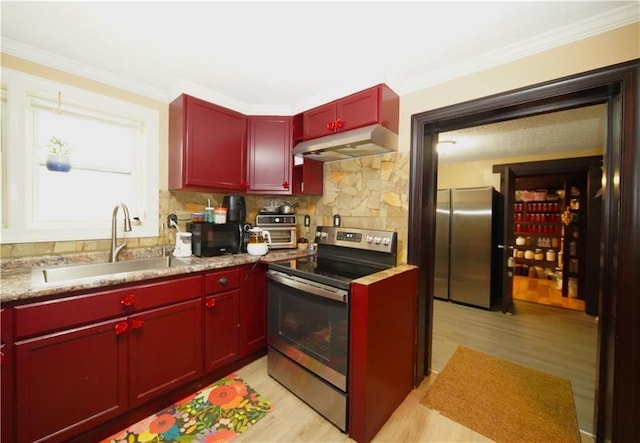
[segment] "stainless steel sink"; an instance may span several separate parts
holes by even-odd
[[[62,266],[60,267],[36,268],[32,270],[32,285],[40,285],[50,283],[57,283],[93,277],[102,276],[125,272],[140,271],[160,269],[164,269],[179,266],[186,266],[190,263],[175,257],[172,256],[168,257],[162,257],[93,264]]]

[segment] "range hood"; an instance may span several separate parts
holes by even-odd
[[[334,161],[387,153],[397,151],[397,135],[388,129],[378,124],[368,126],[334,134],[303,142],[295,146],[292,152],[293,156],[303,155],[311,159],[321,161]]]

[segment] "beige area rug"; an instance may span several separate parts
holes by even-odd
[[[459,346],[442,372],[438,374],[422,401],[424,405],[481,434],[498,442],[519,442],[562,443],[581,442],[571,385],[568,380],[493,357],[471,349]]]

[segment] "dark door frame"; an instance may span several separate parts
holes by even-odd
[[[435,201],[437,186],[437,154],[435,148],[439,133],[448,131],[599,103],[607,103],[608,139],[605,149],[603,174],[608,179],[604,191],[601,276],[595,416],[596,441],[634,441],[640,433],[640,420],[636,419],[640,406],[640,339],[640,298],[636,295],[640,282],[640,201],[640,60],[628,62],[580,74],[413,115],[411,123],[410,194],[408,237],[408,262],[419,267],[418,302],[418,341],[416,361],[417,382],[430,373],[433,307],[433,266],[435,235]]]

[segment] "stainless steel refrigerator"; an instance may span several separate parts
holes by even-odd
[[[502,227],[503,221],[502,209],[503,201],[500,194],[492,187],[479,187],[475,188],[457,188],[451,190],[451,201],[449,277],[449,299],[455,302],[490,309],[495,302],[502,297],[502,254],[498,246],[502,240],[503,231]]]
[[[441,189],[437,191],[436,210],[436,226],[435,249],[434,280],[434,298],[449,300],[449,266],[450,230],[451,208],[450,201],[451,189]]]

